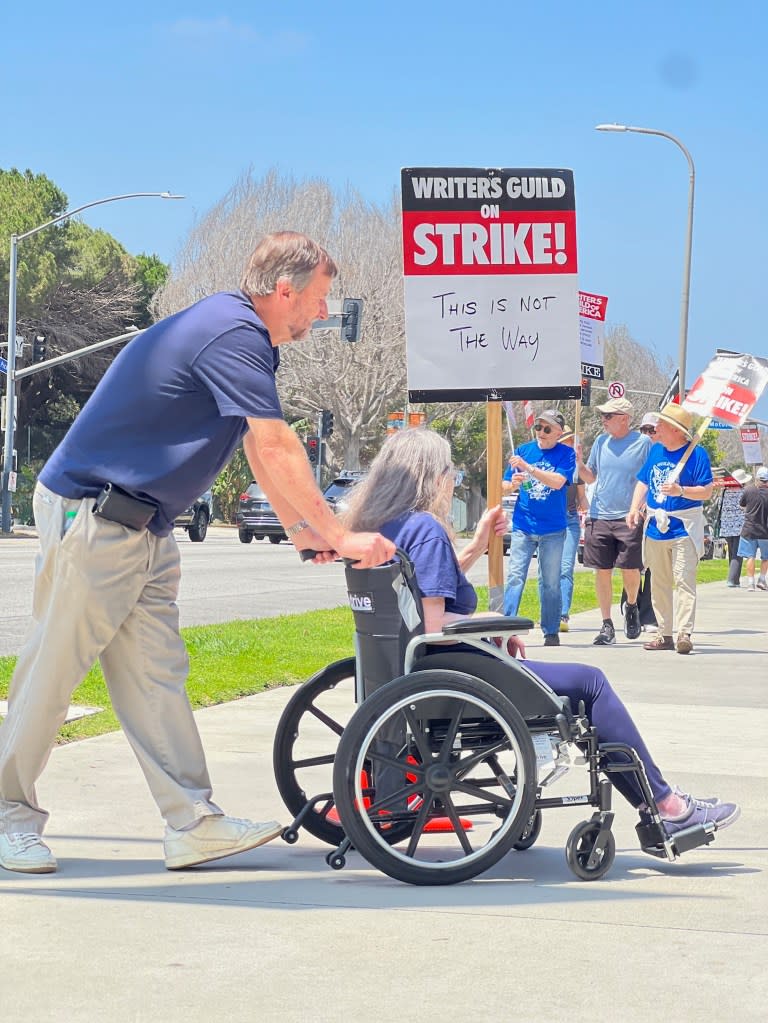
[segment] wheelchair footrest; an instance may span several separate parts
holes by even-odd
[[[647,853],[663,858],[668,858],[666,850],[668,843],[674,856],[679,856],[683,853],[699,846],[711,843],[715,836],[715,828],[713,824],[697,825],[678,831],[668,836],[663,827],[654,823],[645,824],[639,823],[635,829],[642,849]]]
[[[711,843],[715,837],[715,826],[711,824],[709,825],[698,825],[687,828],[677,832],[670,838],[678,855],[684,852],[702,845]]]

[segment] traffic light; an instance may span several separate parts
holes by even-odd
[[[363,301],[359,299],[344,298],[342,308],[341,340],[348,342],[357,342],[360,337],[360,324],[362,312]]]
[[[33,362],[36,363],[45,361],[47,357],[47,337],[43,334],[36,334],[33,344]]]
[[[329,410],[323,410],[321,413],[321,425],[320,436],[323,438],[327,438],[332,435],[334,427],[334,413]]]
[[[581,402],[583,407],[589,407],[591,400],[591,377],[582,377],[581,382]]]
[[[311,465],[315,467],[318,463],[319,453],[319,438],[315,435],[307,437],[305,444],[308,458]]]

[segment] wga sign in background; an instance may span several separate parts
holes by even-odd
[[[412,400],[483,400],[488,397],[535,398],[577,396],[580,382],[579,307],[574,186],[572,171],[539,169],[415,168],[402,170],[403,239],[409,394]]]

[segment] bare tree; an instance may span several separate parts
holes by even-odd
[[[368,203],[353,189],[338,194],[323,180],[296,181],[273,170],[257,181],[249,172],[240,179],[227,194],[194,228],[181,251],[175,272],[157,298],[158,313],[165,315],[215,291],[237,288],[246,257],[263,234],[284,228],[304,231],[329,249],[340,268],[331,298],[354,297],[364,299],[361,339],[356,345],[343,343],[336,332],[320,331],[311,340],[282,348],[278,385],[287,415],[314,420],[321,409],[334,411],[335,429],[329,447],[333,467],[359,468],[362,450],[379,434],[387,411],[405,399],[405,349],[399,216],[394,199],[385,209]]]

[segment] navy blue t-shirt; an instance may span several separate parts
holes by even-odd
[[[210,486],[247,431],[246,418],[282,419],[282,412],[274,380],[280,356],[247,296],[241,292],[217,293],[155,324],[131,342],[118,354],[63,440],[39,474],[42,484],[66,498],[95,497],[109,480],[137,497],[154,501],[159,507],[148,528],[157,535],[169,534],[174,518],[188,507]]]
[[[432,515],[422,512],[411,512],[385,523],[379,531],[407,553],[414,565],[417,583],[422,597],[445,597],[445,611],[459,615],[470,615],[477,609],[477,598],[474,588],[460,569],[454,548],[445,529]]]

